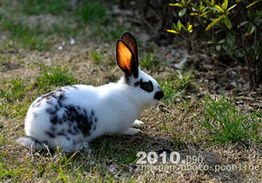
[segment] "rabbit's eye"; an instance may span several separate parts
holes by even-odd
[[[148,81],[150,82],[141,82],[140,87],[144,90],[148,92],[152,92],[153,90],[153,86],[152,81]]]

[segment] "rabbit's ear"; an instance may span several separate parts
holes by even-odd
[[[138,58],[138,51],[137,44],[136,40],[132,34],[128,32],[126,32],[122,35],[121,40],[132,50],[136,60],[134,60],[138,63],[136,64],[139,65]]]
[[[138,65],[136,61],[135,62],[135,57],[133,52],[132,51],[127,45],[126,43],[125,43],[121,40],[120,39],[117,43],[116,51],[117,63],[120,68],[129,76],[134,75],[134,77],[138,77]]]

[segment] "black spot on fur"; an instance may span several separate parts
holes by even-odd
[[[141,78],[140,80],[134,83],[134,85],[135,87],[140,86],[140,88],[148,92],[152,92],[154,89],[152,81],[149,80],[148,82],[144,82]]]
[[[56,137],[54,133],[49,131],[45,131],[46,134],[51,138],[55,138]]]
[[[57,129],[53,126],[51,126],[50,129],[50,131],[55,132],[56,130]]]
[[[80,106],[67,105],[68,106],[64,106],[65,110],[64,114],[63,119],[68,119],[66,120],[70,123],[74,123],[73,128],[71,128],[68,132],[72,134],[76,134],[79,130],[83,135],[84,136],[89,136],[93,125],[95,122],[95,114],[93,110],[91,110],[89,114],[86,110],[86,109],[78,107]]]
[[[56,125],[58,123],[62,124],[60,123],[62,123],[60,119],[59,121],[57,114],[53,113],[55,114],[51,115],[50,120],[52,124]]]
[[[65,100],[66,98],[65,94],[63,93],[65,92],[64,88],[58,88],[54,91],[52,91],[46,94],[45,94],[38,99],[33,103],[32,107],[38,107],[40,106],[42,101],[45,99],[46,99],[46,103],[50,105],[52,105],[57,102],[59,105],[60,107],[61,105],[61,101]],[[56,100],[51,100],[54,99]],[[74,86],[73,88],[75,88]]]
[[[51,115],[55,114],[57,112],[52,106],[51,108],[47,108],[46,111],[48,113]]]
[[[143,81],[141,78],[140,80],[135,82],[134,85],[135,87],[140,85]]]
[[[33,112],[34,119],[35,118],[39,117],[38,116],[36,112]]]

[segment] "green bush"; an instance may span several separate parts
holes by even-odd
[[[262,69],[261,56],[262,52],[261,39],[262,11],[260,7],[262,0],[256,0],[251,1],[243,0],[223,0],[225,1],[205,0],[196,1],[188,0],[178,0],[168,5],[175,7],[174,8],[175,14],[177,21],[171,28],[166,31],[179,35],[188,40],[192,47],[192,48],[196,47],[196,42],[201,42],[201,50],[204,46],[209,50],[211,54],[216,53],[221,57],[219,58],[228,64],[232,61],[244,62],[248,68],[251,88],[257,88],[262,81]]]

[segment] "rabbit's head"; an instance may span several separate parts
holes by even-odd
[[[159,85],[157,81],[149,75],[142,71],[139,66],[138,56],[137,43],[135,38],[129,33],[127,32],[122,35],[121,39],[117,41],[116,51],[117,63],[118,65],[125,74],[124,78],[124,82],[132,88],[129,94],[131,95],[135,102],[147,106],[153,104],[157,104],[160,99],[164,97],[164,94]]]

